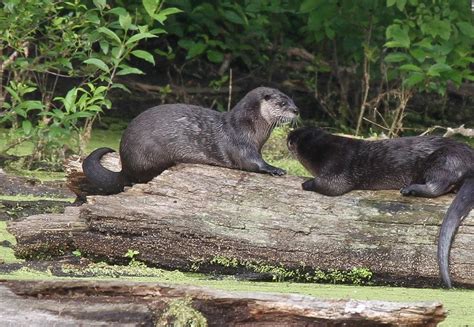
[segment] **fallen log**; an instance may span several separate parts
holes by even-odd
[[[320,300],[305,295],[250,292],[233,292],[209,289],[198,287],[149,283],[89,281],[1,281],[0,286],[0,320],[3,324],[15,326],[22,325],[48,326],[55,325],[95,325],[112,324],[116,326],[130,325],[159,326],[170,326],[180,314],[188,317],[185,325],[182,320],[180,325],[207,326],[385,326],[435,326],[445,318],[446,314],[441,304],[436,302],[399,303],[395,302],[349,300]]]
[[[168,170],[147,184],[137,184],[123,192],[112,196],[88,196],[88,202],[77,209],[67,210],[64,215],[40,215],[9,224],[9,229],[17,239],[16,253],[23,257],[37,257],[40,253],[58,254],[77,249],[85,256],[115,263],[123,263],[125,253],[130,250],[139,251],[137,259],[152,265],[171,269],[230,272],[242,268],[260,271],[281,267],[305,272],[316,269],[327,271],[336,269],[346,271],[355,268],[369,268],[377,283],[395,282],[404,285],[439,285],[438,270],[436,259],[436,245],[439,227],[453,196],[449,195],[433,199],[403,197],[396,191],[358,191],[338,197],[329,197],[301,190],[300,185],[304,179],[290,176],[277,177],[203,165],[179,165]],[[451,275],[457,285],[474,287],[474,213],[470,213],[459,229],[451,251]]]

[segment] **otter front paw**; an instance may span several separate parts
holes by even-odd
[[[280,168],[274,167],[271,168],[266,172],[272,175],[273,176],[282,176],[286,174],[286,171]]]
[[[408,186],[409,187],[405,187],[401,189],[400,188],[400,193],[404,196],[411,196],[415,195],[415,191],[413,190]]]
[[[306,191],[313,191],[314,189],[314,183],[313,179],[309,179],[311,180],[308,180],[303,183],[302,184],[302,189]]]

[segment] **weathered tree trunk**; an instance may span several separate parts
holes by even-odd
[[[39,250],[50,253],[78,249],[85,255],[115,262],[123,262],[123,255],[129,250],[139,250],[138,259],[160,267],[189,270],[199,265],[204,271],[217,256],[235,259],[244,265],[248,262],[292,268],[348,270],[356,266],[371,269],[377,282],[395,281],[403,285],[438,284],[438,269],[436,259],[436,243],[440,224],[453,197],[446,196],[435,199],[403,197],[396,191],[355,192],[339,197],[329,197],[301,190],[302,177],[277,177],[203,165],[180,165],[165,172],[147,184],[138,184],[122,193],[111,196],[90,196],[87,203],[62,215],[35,216],[20,222],[10,223],[10,231],[18,238],[17,252],[25,257],[37,255]],[[455,284],[472,287],[474,283],[474,217],[472,212],[460,227],[451,252],[451,273]]]
[[[3,325],[12,326],[26,325],[43,326],[59,325],[64,326],[88,325],[141,326],[167,326],[176,319],[175,315],[186,313],[195,322],[194,326],[203,326],[195,323],[204,319],[208,326],[396,326],[435,326],[445,318],[445,313],[440,303],[432,302],[403,303],[374,301],[338,300],[318,300],[309,296],[286,294],[231,292],[188,286],[169,285],[150,283],[103,282],[93,281],[51,281],[33,282],[5,281],[0,283],[0,319]],[[177,304],[181,298],[181,305]]]

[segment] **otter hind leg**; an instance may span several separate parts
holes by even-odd
[[[437,197],[450,192],[458,184],[460,179],[460,175],[453,171],[449,169],[444,168],[440,168],[435,166],[428,169],[424,172],[424,176],[423,178],[425,182],[424,184],[417,184],[415,183],[403,188],[400,190],[401,194],[407,196],[430,197]]]
[[[431,197],[437,197],[441,195],[445,194],[449,192],[453,189],[454,185],[451,181],[447,180],[440,180],[438,181],[430,181],[424,184],[412,184],[405,187],[400,190],[400,193],[405,196]]]

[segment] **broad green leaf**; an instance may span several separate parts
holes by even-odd
[[[73,67],[71,61],[67,58],[58,58],[58,63],[64,67],[72,71],[73,69]]]
[[[409,49],[410,54],[419,62],[421,63],[425,61],[425,60],[428,56],[428,53],[422,49],[420,48]]]
[[[114,7],[114,8],[109,10],[108,13],[110,14],[114,14],[118,16],[121,16],[128,15],[128,14],[127,10],[122,7]]]
[[[433,45],[432,44],[433,41],[431,37],[428,37],[430,36],[424,38],[420,41],[415,43],[415,45],[416,45],[429,50],[432,49]]]
[[[93,0],[94,5],[100,10],[103,10],[105,8],[106,4],[106,0]]]
[[[208,50],[206,53],[208,60],[214,63],[220,63],[222,62],[224,58],[224,54],[221,52],[213,50]]]
[[[186,58],[188,59],[193,58],[203,53],[206,49],[206,44],[202,43],[195,43],[189,48],[188,53]]]
[[[20,116],[24,118],[27,118],[27,112],[23,109],[20,107],[16,107],[14,110],[15,113]]]
[[[122,45],[115,47],[112,48],[111,53],[113,58],[118,60],[122,55],[124,51],[124,49]],[[114,62],[115,64],[115,61]]]
[[[22,128],[23,132],[25,135],[29,135],[31,133],[32,129],[32,123],[28,120],[23,120],[22,124]]]
[[[454,82],[457,86],[461,85],[463,79],[463,75],[460,71],[456,70],[452,70],[448,72],[446,72],[446,77],[450,80]]]
[[[131,52],[132,55],[139,58],[144,60],[154,65],[155,65],[155,61],[153,55],[150,53],[146,51],[142,50],[135,50]]]
[[[396,5],[399,10],[402,11],[404,10],[407,0],[396,0]]]
[[[438,63],[433,65],[428,69],[427,74],[429,76],[440,76],[440,72],[441,73],[453,70],[452,69],[449,65],[442,63]]]
[[[119,21],[120,25],[124,30],[128,30],[130,28],[132,20],[131,16],[127,13],[127,15],[123,15],[119,16]]]
[[[178,45],[183,48],[189,50],[194,44],[194,42],[192,40],[188,39],[181,39],[178,41]]]
[[[456,24],[461,32],[463,34],[471,38],[474,38],[474,25],[473,27],[472,23],[464,22],[458,22]]]
[[[425,32],[435,37],[439,35],[442,39],[447,40],[450,38],[451,32],[451,26],[449,22],[445,20],[434,19],[426,23],[426,25]]]
[[[131,37],[126,41],[126,45],[129,45],[139,41],[140,40],[146,38],[156,38],[157,36],[147,32],[145,33],[140,33],[136,34]]]
[[[396,41],[389,41],[384,44],[384,47],[391,48],[408,48],[405,43],[403,43]]]
[[[109,50],[109,42],[105,40],[100,40],[99,43],[100,47],[102,51],[105,55],[108,54]]]
[[[63,119],[65,115],[61,110],[57,109],[53,109],[52,111],[52,115],[55,117],[60,118],[58,119]]]
[[[24,107],[25,107],[27,111],[34,110],[43,110],[44,108],[44,106],[42,102],[37,100],[27,100],[22,103]]]
[[[72,88],[72,89],[68,91],[64,99],[63,103],[65,108],[67,112],[74,112],[75,110],[75,103],[77,96],[77,88]]]
[[[392,7],[390,6],[396,5],[394,4],[398,1],[396,0],[387,0],[386,5],[388,7]]]
[[[230,10],[224,10],[223,13],[224,17],[229,21],[235,24],[244,25],[245,25],[245,21],[234,11]]]
[[[152,34],[157,35],[159,34],[163,34],[167,33],[166,30],[159,28],[155,28],[149,31]]]
[[[384,45],[389,48],[394,47],[409,48],[410,44],[410,40],[408,34],[408,28],[405,28],[397,24],[394,24],[389,26],[386,30],[386,38],[391,40]]]
[[[127,92],[127,93],[131,93],[131,91],[124,85],[120,83],[114,83],[113,85],[112,83],[111,89],[114,88],[122,89],[123,90]]]
[[[410,59],[410,57],[405,53],[395,52],[397,53],[392,53],[388,54],[385,58],[385,62],[393,63],[397,62],[401,62],[406,61]]]
[[[403,83],[406,87],[410,88],[418,84],[424,80],[425,78],[424,74],[422,73],[416,72],[412,72],[403,82]]]
[[[138,74],[144,74],[144,72],[137,68],[131,67],[127,67],[118,71],[116,75],[122,76],[121,75]]]
[[[21,102],[22,100],[18,94],[13,88],[9,86],[5,86],[5,88],[8,92],[17,102]]]
[[[167,8],[162,10],[158,13],[153,15],[152,17],[163,25],[168,16],[174,14],[183,12],[180,9],[172,7],[173,8]]]
[[[99,32],[104,34],[113,40],[118,43],[121,43],[121,41],[119,37],[118,37],[116,33],[115,33],[111,30],[106,27],[100,27],[98,30]]]
[[[422,69],[419,67],[415,65],[411,64],[406,64],[399,67],[399,69],[403,71],[409,71],[422,72]]]
[[[97,58],[90,58],[86,60],[85,59],[84,63],[93,65],[106,72],[109,72],[109,69],[107,65],[101,60]]]
[[[161,0],[143,0],[142,3],[146,11],[150,17],[154,17],[153,16],[157,10],[161,2]]]

